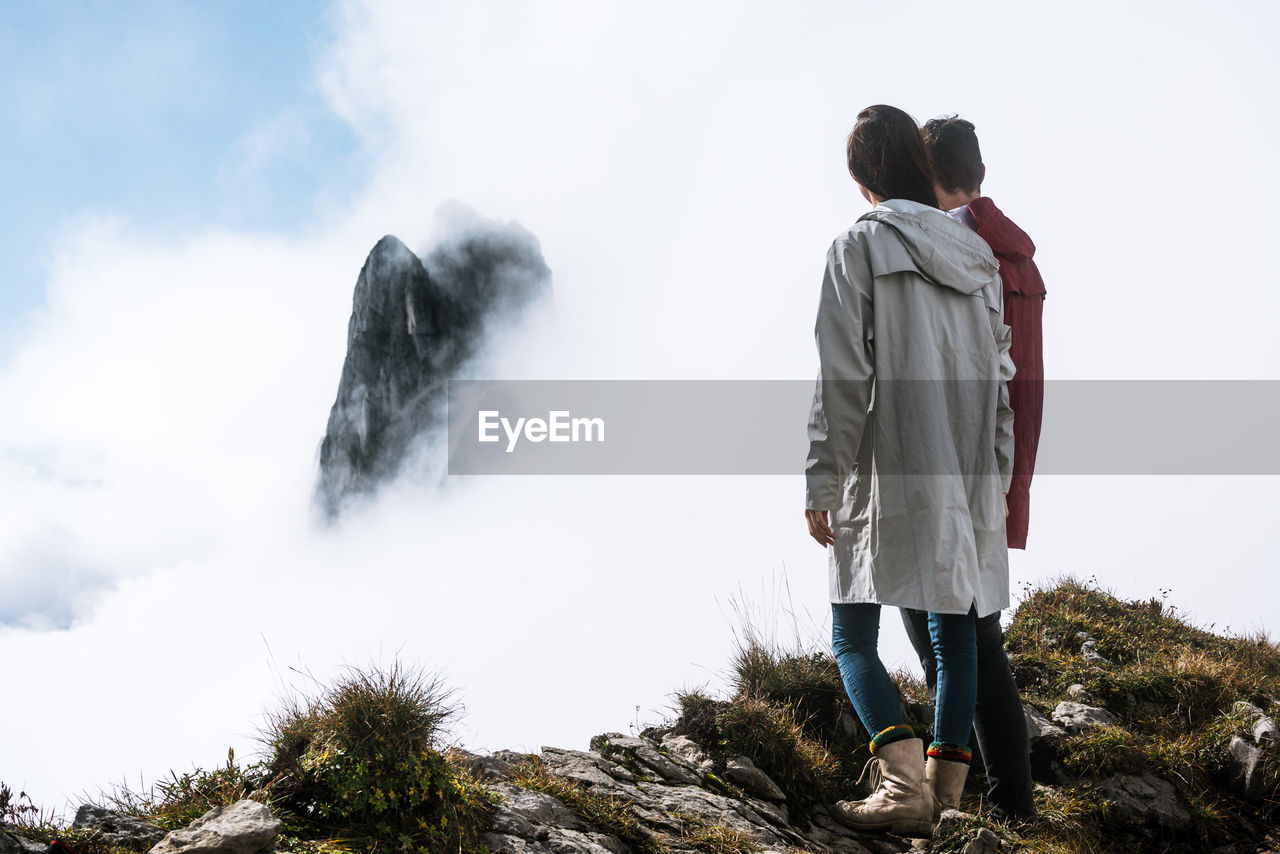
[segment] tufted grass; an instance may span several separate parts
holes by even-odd
[[[1168,851],[1200,851],[1242,840],[1260,845],[1257,827],[1272,826],[1280,816],[1280,751],[1274,745],[1264,752],[1264,790],[1261,798],[1249,803],[1228,789],[1227,746],[1234,735],[1248,736],[1251,719],[1233,708],[1238,700],[1251,702],[1273,716],[1280,716],[1280,648],[1263,633],[1238,635],[1196,626],[1160,598],[1124,601],[1094,584],[1067,577],[1047,587],[1026,589],[1005,637],[1011,661],[1025,699],[1049,713],[1074,683],[1084,686],[1090,704],[1105,707],[1117,716],[1116,725],[1092,729],[1062,740],[1056,747],[1066,776],[1082,780],[1147,770],[1175,785],[1193,818],[1191,828],[1161,845]],[[1137,838],[1130,829],[1112,827],[1104,813],[1077,800],[1070,786],[1062,786],[1040,806],[1043,838],[1067,851],[1131,851]],[[1107,663],[1087,662],[1080,651],[1084,634],[1092,638]]]
[[[778,616],[735,600],[733,608],[739,623],[734,630],[735,646],[728,677],[731,694],[723,700],[695,690],[675,694],[678,715],[674,730],[693,739],[719,761],[732,754],[744,754],[774,780],[785,793],[793,818],[803,823],[810,807],[860,795],[854,786],[870,756],[867,733],[854,712],[828,642],[814,630],[805,631],[793,608],[786,607],[783,615],[791,624],[784,640],[779,640]],[[893,676],[903,699],[906,720],[923,736],[930,730],[929,701],[923,681],[901,672]]]
[[[321,685],[313,695],[292,699],[270,717],[262,738],[267,754],[263,765],[270,797],[292,834],[300,839],[346,839],[369,851],[434,851],[485,852],[481,839],[493,809],[492,797],[475,780],[465,762],[445,754],[443,740],[447,724],[461,712],[452,692],[439,677],[397,662],[386,668],[349,668],[329,685]]]
[[[477,782],[465,761],[443,752],[447,724],[461,711],[441,679],[397,662],[388,667],[350,668],[329,684],[317,684],[311,696],[293,697],[270,715],[262,736],[263,758],[243,767],[229,751],[226,766],[171,775],[142,792],[119,786],[94,800],[107,809],[143,818],[162,829],[182,828],[209,810],[247,797],[266,802],[285,823],[285,832],[277,842],[279,850],[301,854],[329,854],[349,850],[376,852],[488,852],[481,839],[493,809],[493,797]],[[123,854],[127,849],[105,845],[95,834],[69,830],[61,820],[36,814],[28,806],[6,797],[0,790],[0,812],[30,838],[46,842],[60,837],[79,854]]]
[[[1161,851],[1204,851],[1235,842],[1266,847],[1268,828],[1280,823],[1280,746],[1264,752],[1264,795],[1249,803],[1228,788],[1226,749],[1233,736],[1248,734],[1250,719],[1233,708],[1242,699],[1280,718],[1280,648],[1262,633],[1239,635],[1194,625],[1159,598],[1126,602],[1090,583],[1066,578],[1042,588],[1027,588],[1007,630],[1007,649],[1025,699],[1048,714],[1064,698],[1069,685],[1083,684],[1089,704],[1104,706],[1117,716],[1116,724],[1067,736],[1051,747],[1058,761],[1054,786],[1038,794],[1039,821],[1030,828],[1007,828],[1025,850],[1052,852],[1131,852],[1151,843],[1144,830],[1118,826],[1084,784],[1113,775],[1149,771],[1174,784],[1192,817],[1191,827],[1174,837],[1160,830]],[[800,631],[791,611],[792,630],[781,643],[775,626],[759,625],[759,610],[739,605],[728,697],[718,698],[696,691],[675,695],[680,714],[674,728],[716,755],[747,754],[783,788],[796,819],[811,805],[851,796],[853,780],[867,757],[866,735],[851,713],[835,663],[821,638]],[[921,680],[895,675],[909,722],[923,735],[928,731],[928,695]],[[985,810],[979,766],[965,806]],[[1080,652],[1086,634],[1110,663],[1090,663]]]

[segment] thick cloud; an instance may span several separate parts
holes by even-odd
[[[531,229],[555,275],[557,306],[486,355],[479,375],[500,378],[808,378],[815,368],[811,332],[822,258],[830,239],[865,209],[841,162],[842,139],[857,108],[877,100],[900,104],[921,118],[958,111],[977,121],[990,173],[987,190],[1036,237],[1048,286],[1046,363],[1055,377],[1270,376],[1278,356],[1265,254],[1252,251],[1275,223],[1276,180],[1257,141],[1274,137],[1276,116],[1254,109],[1279,60],[1261,41],[1269,27],[1164,15],[1156,42],[1147,17],[1118,12],[1103,32],[1086,17],[1041,22],[1055,39],[1023,43],[1023,9],[935,6],[927,28],[918,9],[830,7],[804,17],[730,4],[491,6],[351,3],[339,7],[339,36],[317,71],[335,111],[357,130],[369,155],[371,180],[344,210],[327,209],[296,236],[203,229],[177,239],[104,215],[73,221],[52,243],[47,304],[0,373],[0,566],[6,591],[0,649],[14,691],[0,724],[26,737],[8,745],[6,775],[50,806],[78,790],[220,760],[230,742],[246,753],[263,704],[287,684],[395,654],[443,668],[471,710],[458,735],[472,747],[583,746],[588,735],[658,715],[668,690],[717,679],[731,643],[722,603],[737,590],[769,598],[784,567],[800,611],[825,619],[825,558],[803,534],[797,478],[470,478],[441,491],[402,483],[331,532],[313,529],[308,511],[319,443],[341,367],[353,284],[367,251],[386,232],[417,245],[430,239],[433,212],[448,198]],[[1275,565],[1271,482],[1183,480],[1175,484],[1062,477],[1042,482],[1029,551],[1015,562],[1015,582],[1070,570],[1142,597],[1169,586],[1207,620],[1247,625],[1280,590],[1257,570]],[[1187,182],[1187,165],[1203,163],[1204,136],[1170,129],[1171,117],[1200,116],[1206,96],[1239,143],[1230,152],[1246,183]],[[947,57],[967,43],[981,45],[979,70],[951,73]],[[886,614],[887,660],[906,665],[905,643]],[[49,703],[46,692],[71,685],[77,702]],[[1080,64],[1081,43],[1113,61]],[[1134,103],[1136,86],[1155,85],[1161,97]],[[892,48],[905,32],[916,34],[907,57]]]

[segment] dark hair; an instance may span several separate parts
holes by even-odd
[[[861,111],[847,141],[848,167],[853,178],[869,191],[885,199],[896,198],[907,199],[933,207],[938,207],[932,168],[920,131],[914,119],[902,110],[886,105],[874,105]]]
[[[923,135],[939,185],[948,193],[964,193],[977,192],[985,174],[974,124],[957,116],[929,120],[923,127]]]

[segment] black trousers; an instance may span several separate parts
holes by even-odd
[[[988,796],[991,803],[1013,817],[1030,818],[1035,815],[1027,730],[1022,703],[1005,651],[999,612],[977,620],[978,688],[974,727],[978,746],[984,762],[989,786]],[[902,608],[901,612],[905,629],[924,670],[930,696],[936,698],[936,662],[930,638],[927,612]]]

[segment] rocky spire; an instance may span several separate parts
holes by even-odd
[[[481,219],[470,211],[453,210],[449,234],[428,253],[425,263],[395,236],[385,236],[373,247],[357,279],[348,334],[348,349],[338,389],[320,451],[320,471],[316,499],[325,516],[335,518],[347,497],[371,492],[400,472],[419,437],[443,424],[446,384],[483,347],[494,320],[515,318],[535,298],[550,291],[550,274],[535,237],[516,223],[502,225]]]

